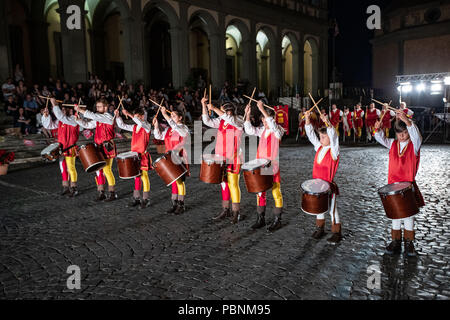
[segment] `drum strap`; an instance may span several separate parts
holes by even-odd
[[[70,150],[72,148],[76,146],[78,144],[74,144],[62,150],[61,153],[63,153]]]

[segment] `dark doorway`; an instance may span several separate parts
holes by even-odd
[[[168,82],[172,82],[172,65],[171,44],[171,40],[169,31],[170,25],[164,21],[156,21],[150,26],[149,39],[149,63],[151,87],[154,88],[159,88],[167,86]]]
[[[9,27],[10,38],[11,52],[11,57],[12,65],[13,69],[18,64],[23,67],[24,65],[24,56],[23,35],[23,31],[21,27],[12,25],[10,26]]]

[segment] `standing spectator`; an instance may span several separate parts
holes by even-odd
[[[13,83],[12,78],[8,78],[4,84],[2,86],[2,90],[5,101],[7,101],[9,96],[13,96],[16,92],[16,88],[14,84]]]
[[[18,81],[22,81],[26,80],[24,78],[23,71],[20,65],[21,64],[17,64],[15,68],[15,71],[14,75],[16,83],[20,82]]]

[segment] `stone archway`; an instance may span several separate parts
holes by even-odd
[[[291,33],[288,33],[284,35],[282,42],[282,56],[283,66],[282,70],[283,76],[283,87],[285,92],[289,87],[288,94],[293,95],[299,93],[300,80],[299,77],[299,46],[298,41],[295,35]]]
[[[318,83],[319,61],[318,48],[316,40],[310,37],[305,40],[304,45],[304,93],[306,96],[309,92],[314,96],[318,96],[319,81]]]
[[[250,58],[255,52],[250,40],[250,33],[245,23],[238,19],[233,19],[228,24],[226,30],[226,48],[227,60],[231,56],[233,60],[233,65],[235,72],[234,82],[236,83],[239,79],[248,81],[251,77],[251,67]],[[231,53],[229,48],[233,48]],[[236,44],[236,48],[234,48],[234,44]]]

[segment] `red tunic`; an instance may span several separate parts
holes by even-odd
[[[230,124],[226,124],[224,120],[221,120],[216,139],[215,154],[219,155],[226,158],[228,162],[232,161],[234,165],[240,164],[238,155],[238,151],[241,141],[242,134],[242,130],[240,130]]]
[[[277,139],[274,133],[270,133],[268,137],[266,137],[266,130],[264,130],[261,137],[259,142],[258,147],[256,158],[259,159],[267,159],[272,161],[272,165],[274,176],[274,182],[280,182],[279,167],[279,163],[278,159],[279,153],[279,139]]]
[[[332,159],[331,150],[330,148],[320,163],[318,161],[320,152],[323,147],[321,146],[316,153],[313,169],[313,179],[321,179],[326,181],[332,184],[339,165],[339,156],[337,160]]]
[[[150,133],[148,133],[142,128],[137,132],[137,124],[133,128],[132,138],[131,145],[131,151],[136,152],[140,154],[141,162],[141,170],[149,171],[151,162],[151,157],[147,150],[148,145],[150,140]]]
[[[169,152],[175,149],[180,149],[180,156],[182,156],[186,167],[189,171],[188,159],[187,158],[187,154],[184,148],[183,147],[185,142],[183,137],[176,131],[169,127],[166,133],[164,138],[166,150],[166,152]]]
[[[378,119],[377,109],[376,108],[372,110],[368,110],[367,115],[367,126],[370,127],[374,127],[375,124]]]
[[[77,142],[79,138],[79,126],[73,126],[65,124],[61,121],[59,121],[57,132],[58,141],[62,146],[63,149],[65,149],[77,143]],[[64,151],[64,156],[74,156],[75,154],[76,147],[75,147],[65,152]]]
[[[355,127],[357,128],[361,128],[363,127],[363,123],[362,114],[364,112],[361,108],[360,110],[356,110],[355,115]]]
[[[423,198],[417,185],[415,181],[415,178],[418,171],[420,160],[420,150],[417,156],[415,154],[413,142],[409,141],[409,142],[402,152],[400,152],[400,142],[395,139],[390,150],[389,159],[388,184],[393,184],[399,182],[409,182],[413,183],[415,190],[416,199],[419,207],[425,206]]]
[[[114,125],[107,124],[99,122],[96,122],[96,127],[94,139],[95,142],[105,154],[106,158],[114,158],[116,155],[116,146],[113,140],[115,136]],[[110,142],[111,146],[111,150],[107,151],[109,150],[102,144],[105,142]]]
[[[391,123],[392,118],[391,113],[390,111],[386,111],[386,115],[385,113],[382,123],[383,128],[385,128],[390,129],[392,126],[392,121]]]
[[[341,116],[340,117],[340,112],[342,112],[338,109],[336,109],[336,111],[331,110],[331,116],[330,121],[332,125],[332,126],[336,127],[339,124]]]
[[[347,116],[346,114],[347,122],[349,129],[352,129],[353,127],[352,119],[353,117],[351,112],[348,112]]]

